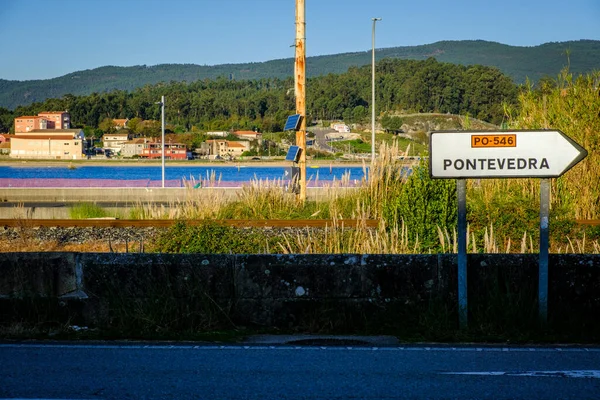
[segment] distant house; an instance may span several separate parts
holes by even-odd
[[[132,139],[132,135],[129,133],[122,133],[124,134],[116,133],[110,134],[104,134],[102,137],[103,147],[105,150],[109,150],[115,153],[117,153],[121,151],[124,144]]]
[[[262,142],[262,135],[260,132],[248,131],[235,131],[233,134],[242,139],[249,140],[257,140],[260,145]]]
[[[185,144],[179,143],[165,143],[165,159],[180,160],[187,160],[187,149]],[[140,157],[152,159],[162,158],[162,147],[160,142],[150,142],[144,144]]]
[[[143,152],[144,146],[147,143],[151,140],[147,138],[137,138],[130,141],[124,143],[121,148],[121,154],[123,157],[130,158],[136,156],[141,156]]]
[[[11,137],[15,136],[7,133],[2,133],[4,134],[0,134],[0,143],[6,143],[10,142]]]
[[[215,137],[227,137],[229,134],[229,132],[225,131],[208,131],[210,132],[206,132],[207,137],[208,136]]]
[[[75,160],[83,158],[84,142],[84,132],[80,129],[41,129],[17,134],[11,137],[10,144],[10,158],[33,159],[44,159]]]
[[[207,153],[210,158],[216,158],[218,157],[227,159],[231,158],[235,158],[241,156],[241,154],[250,149],[250,143],[247,141],[230,141],[222,139],[216,139],[212,140],[208,140],[202,144],[201,149]]]
[[[229,155],[234,158],[241,156],[244,152],[249,150],[250,146],[249,142],[245,141],[229,141],[228,144],[228,148],[227,150]]]
[[[350,127],[347,125],[343,123],[333,123],[331,127],[338,132],[343,133],[347,133],[351,132]]]
[[[116,129],[119,130],[127,127],[127,121],[128,123],[129,119],[113,119],[114,124]]]
[[[11,144],[8,142],[2,142],[4,143],[0,143],[0,154],[1,154],[5,155],[10,153],[11,148]]]

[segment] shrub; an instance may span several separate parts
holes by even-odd
[[[226,226],[209,221],[199,225],[191,226],[184,222],[178,222],[170,228],[161,233],[155,241],[153,250],[157,252],[170,253],[192,253],[215,254],[253,254],[266,252],[269,247],[268,239],[259,231],[251,229],[238,229]]]
[[[452,231],[457,223],[458,206],[455,180],[438,179],[434,180],[430,178],[426,162],[421,162],[402,186],[396,199],[388,202],[384,210],[384,217],[389,226],[394,226],[399,221],[403,221],[408,231],[408,240],[412,242],[418,240],[423,248],[439,248],[438,227],[444,230]]]
[[[70,207],[69,212],[70,218],[73,219],[101,218],[107,217],[108,215],[106,211],[101,207],[95,204],[91,203],[80,203]]]

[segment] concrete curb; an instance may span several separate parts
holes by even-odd
[[[395,336],[359,336],[349,335],[345,336],[331,335],[300,335],[254,335],[247,338],[243,343],[252,344],[290,345],[325,346],[365,346],[369,345],[374,346],[397,346],[400,342]]]

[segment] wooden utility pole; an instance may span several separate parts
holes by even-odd
[[[305,0],[296,0],[296,26],[295,57],[295,85],[296,107],[296,113],[301,115],[301,121],[299,129],[296,132],[296,145],[301,149],[300,156],[298,161],[300,174],[298,183],[300,188],[299,199],[304,202],[306,198],[306,77],[305,70],[306,66],[305,31]]]

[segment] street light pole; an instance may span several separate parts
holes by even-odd
[[[382,18],[372,18],[373,23],[372,26],[372,99],[371,103],[372,111],[372,162],[376,161],[375,160],[375,117],[376,113],[375,112],[375,32],[376,22],[382,20]]]
[[[154,103],[161,105],[161,146],[162,150],[161,154],[162,164],[162,188],[166,187],[165,186],[165,113],[164,109],[165,105],[165,98],[163,95],[160,102]]]

